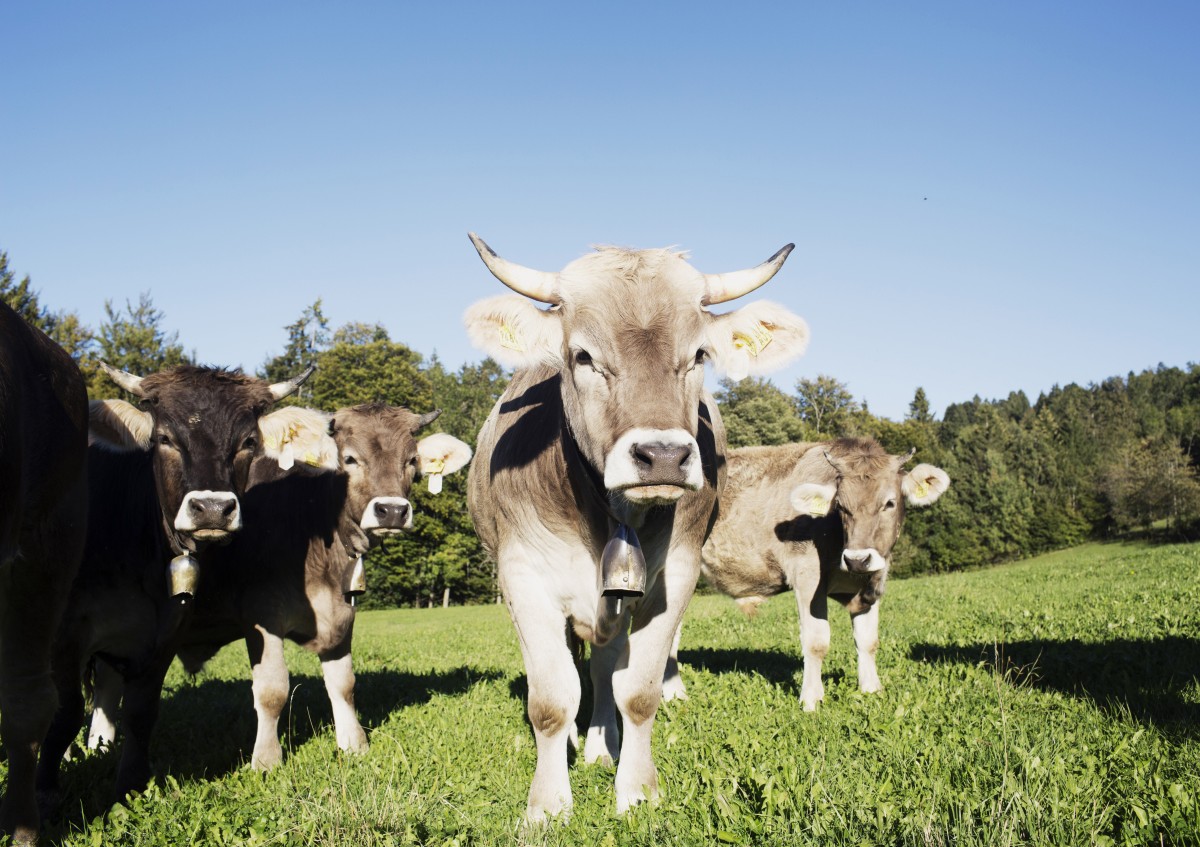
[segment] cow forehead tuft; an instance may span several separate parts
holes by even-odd
[[[590,301],[610,289],[614,297],[650,297],[663,300],[673,299],[698,305],[705,292],[704,277],[687,263],[680,252],[661,248],[640,250],[612,247],[601,247],[594,253],[586,255],[569,264],[559,275],[559,292],[565,303]]]
[[[189,365],[182,365],[144,377],[142,387],[146,394],[168,404],[189,403],[194,407],[188,410],[189,415],[205,405],[240,409],[271,405],[273,399],[268,382],[245,374],[241,370]]]

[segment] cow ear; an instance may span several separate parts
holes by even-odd
[[[89,443],[100,445],[113,450],[124,452],[150,449],[153,427],[153,416],[122,399],[89,400]]]
[[[478,302],[469,307],[464,315],[464,323],[473,344],[503,365],[514,368],[524,368],[542,364],[561,366],[562,331],[560,314],[555,310],[545,310],[537,307],[526,298],[512,295],[502,295]]]
[[[429,491],[434,494],[440,493],[442,479],[444,475],[453,473],[465,466],[471,458],[472,450],[466,443],[445,433],[434,433],[418,441],[417,446],[420,463],[420,472],[428,477]]]
[[[734,380],[741,380],[747,376],[766,373],[784,365],[804,353],[809,340],[809,330],[805,321],[785,308],[774,303],[759,301],[732,312],[714,316],[709,329],[709,337],[716,369]]]
[[[826,516],[829,512],[837,489],[832,485],[812,483],[804,483],[793,489],[790,495],[790,501],[792,506],[798,513],[815,517]]]
[[[282,470],[289,470],[299,462],[305,470],[320,472],[337,471],[339,464],[337,444],[330,435],[330,416],[318,411],[301,407],[286,407],[259,418],[259,428],[266,456],[276,461]]]
[[[950,480],[945,471],[929,464],[921,463],[908,472],[902,475],[901,489],[909,506],[920,507],[929,505],[936,501],[949,488]]]

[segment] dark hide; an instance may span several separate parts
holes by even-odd
[[[39,821],[33,781],[38,749],[54,713],[56,701],[50,670],[51,641],[82,552],[87,513],[84,453],[87,445],[87,400],[84,382],[74,361],[45,335],[30,326],[5,304],[0,303],[0,732],[8,757],[8,785],[0,810],[0,830],[13,836],[16,843],[35,843]]]

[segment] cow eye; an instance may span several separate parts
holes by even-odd
[[[254,450],[257,446],[257,441],[255,437],[251,436],[245,439],[240,449],[244,451],[247,450]]]
[[[702,366],[706,362],[708,357],[706,352],[704,349],[700,349],[696,352],[695,359],[695,364],[698,366]]]
[[[895,499],[890,499],[883,505],[883,511],[887,511],[895,508],[896,504]]]
[[[346,466],[350,466],[357,465],[358,463],[357,459],[352,455],[347,454],[343,458],[343,464]]]
[[[577,350],[574,355],[575,363],[578,365],[592,367],[594,364],[591,354],[584,350]]]
[[[172,443],[171,439],[168,435],[164,434],[159,434],[157,441],[159,445],[167,447],[171,447]]]

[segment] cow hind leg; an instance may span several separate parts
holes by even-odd
[[[681,637],[682,627],[681,622],[674,635],[669,655],[667,660],[662,689],[662,701],[683,700],[689,699],[680,672],[678,658],[678,654]]]
[[[588,764],[599,764],[610,767],[617,761],[620,742],[620,736],[616,719],[616,705],[613,692],[613,675],[616,665],[626,646],[627,634],[622,630],[607,645],[593,647],[589,665],[590,676],[593,686],[593,708],[584,749],[584,762]]]
[[[284,656],[282,638],[269,632],[258,624],[253,632],[245,638],[252,668],[252,690],[255,710],[258,718],[256,738],[250,765],[256,770],[268,770],[281,763],[283,753],[278,734],[278,720],[288,700],[289,690],[289,675]]]
[[[118,799],[124,799],[130,792],[143,790],[151,777],[150,756],[150,741],[158,718],[163,683],[173,656],[169,651],[153,657],[145,667],[126,678],[121,728],[124,738],[121,757],[118,767],[115,792]]]
[[[800,695],[801,704],[805,711],[815,711],[818,705],[824,698],[824,688],[822,680],[822,665],[830,645],[830,629],[827,614],[827,597],[820,591],[806,597],[806,592],[796,590],[800,616],[800,634],[803,659],[803,680]]]
[[[348,638],[345,644],[320,656],[325,684],[332,708],[337,742],[341,750],[353,753],[362,753],[368,751],[367,737],[357,717],[354,704],[354,687],[355,681]]]
[[[86,746],[93,751],[114,744],[116,736],[116,717],[122,695],[122,677],[112,666],[98,658],[94,665],[92,714]]]
[[[537,762],[528,797],[525,822],[536,824],[556,815],[569,813],[572,801],[567,762],[568,735],[574,731],[574,719],[578,712],[581,696],[580,681],[566,637],[566,619],[535,578],[514,587],[510,584],[502,586],[518,636],[524,660],[528,684],[528,716],[534,733],[537,752]]]
[[[857,650],[859,690],[865,693],[879,692],[882,688],[876,664],[876,654],[879,644],[878,630],[879,610],[879,603],[875,602],[866,611],[852,615],[852,627]]]

